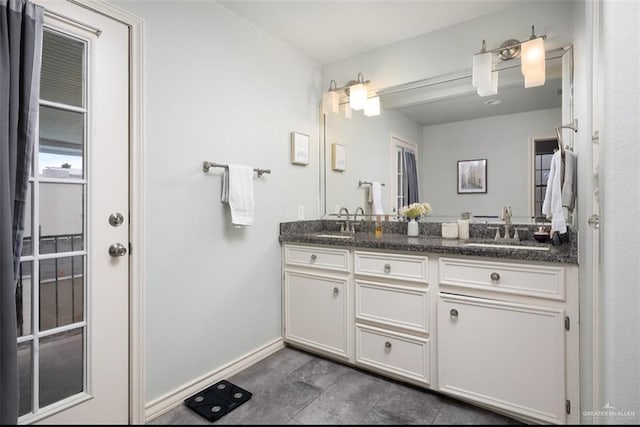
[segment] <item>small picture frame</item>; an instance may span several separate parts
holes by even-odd
[[[291,132],[291,163],[298,165],[309,165],[309,149],[310,139],[309,135],[297,132]]]
[[[457,162],[457,190],[458,194],[480,193],[487,193],[487,159],[476,159],[472,160],[463,160]]]
[[[336,171],[342,171],[346,170],[346,147],[340,144],[334,143],[332,146],[332,169]]]

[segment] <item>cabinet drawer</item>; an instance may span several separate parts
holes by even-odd
[[[430,380],[430,372],[429,365],[430,357],[428,340],[391,332],[381,329],[356,324],[356,363],[385,371],[392,374],[428,384]]]
[[[565,269],[561,267],[556,267],[526,264],[517,264],[492,261],[483,261],[449,258],[439,258],[439,276],[441,284],[472,288],[558,300],[565,300]]]
[[[359,280],[356,280],[356,317],[361,319],[404,328],[423,333],[429,333],[429,291],[425,288],[415,288],[382,284]]]
[[[349,251],[345,249],[328,248],[305,246],[285,245],[285,263],[289,265],[303,266],[306,267],[332,270],[336,271],[349,272]]]
[[[354,254],[355,269],[355,273],[365,275],[425,283],[428,282],[428,271],[427,266],[428,262],[428,258],[423,256],[417,256],[393,254],[365,252],[356,251]]]

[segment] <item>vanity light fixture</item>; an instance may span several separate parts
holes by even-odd
[[[336,84],[335,80],[331,80],[329,90],[323,93],[323,97],[322,101],[323,105],[323,113],[326,114],[332,113],[337,114],[339,110],[339,95],[337,91]]]
[[[349,82],[350,86],[348,88],[349,101],[352,109],[358,111],[364,109],[367,102],[367,88],[366,88],[362,73],[358,73],[357,81],[353,82]]]
[[[544,37],[537,37],[535,34],[534,26],[532,26],[532,34],[529,40],[521,44],[521,70],[525,80],[525,88],[534,87],[544,85],[546,79],[545,64],[546,55],[545,54]]]
[[[482,48],[480,52],[474,55],[473,59],[472,80],[472,84],[480,96],[497,95],[497,70],[493,71],[493,63],[492,54],[497,53],[500,60],[509,60],[521,55],[521,69],[525,79],[525,88],[544,85],[545,81],[545,52],[544,41],[547,35],[536,36],[534,26],[532,26],[532,36],[527,40],[522,42],[514,39],[510,39],[504,42],[497,48],[491,50],[487,50],[485,40],[482,41]]]
[[[323,94],[323,105],[322,110],[324,114],[332,113],[337,114],[339,111],[340,99],[339,92],[343,90],[348,98],[345,109],[345,118],[351,119],[351,110],[359,111],[365,109],[364,114],[368,116],[375,116],[380,114],[380,100],[378,96],[368,97],[367,85],[371,82],[368,80],[365,81],[362,73],[358,73],[356,80],[352,80],[342,87],[336,87],[336,81],[332,80],[328,91]]]

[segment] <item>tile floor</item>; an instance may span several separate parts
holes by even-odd
[[[492,412],[453,399],[446,396],[391,380],[318,357],[291,347],[285,348],[230,378],[225,379],[252,393],[252,399],[212,423],[185,406],[181,405],[150,421],[150,425],[203,424],[254,424],[331,424],[335,425],[356,424],[366,425],[409,424],[458,424],[503,425],[522,423]]]

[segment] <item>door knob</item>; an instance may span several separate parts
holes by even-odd
[[[124,256],[127,254],[127,250],[125,246],[119,243],[113,243],[109,248],[109,255],[112,257],[119,257]]]

